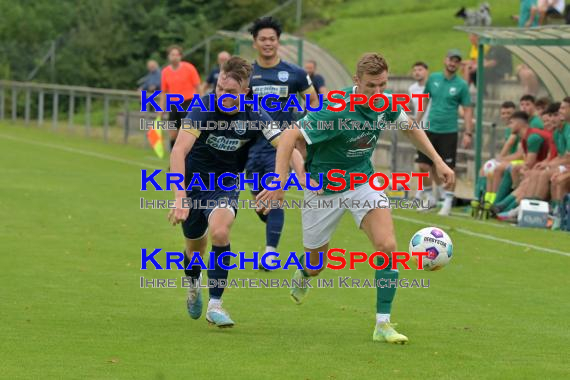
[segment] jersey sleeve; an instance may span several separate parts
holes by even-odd
[[[532,134],[528,137],[527,142],[527,149],[529,153],[538,153],[541,147],[544,142],[544,140],[540,135],[536,134]]]
[[[398,105],[396,110],[392,110],[393,99],[391,94],[384,94],[388,97],[390,105],[389,106],[384,112],[386,115],[386,119],[391,122],[402,121],[407,121],[407,117],[403,111],[403,108],[399,105]]]
[[[208,133],[208,130],[200,128],[200,126],[206,124],[206,120],[205,113],[195,106],[194,108],[186,114],[186,115],[181,121],[181,130],[188,133],[192,134],[198,138],[203,133]]]
[[[168,83],[167,78],[167,71],[165,70],[164,69],[161,73],[161,81],[160,79],[161,85],[161,91],[165,92],[163,93],[168,93],[169,91]]]
[[[466,107],[470,107],[472,106],[471,97],[469,93],[469,89],[466,83],[464,82],[462,86],[460,102],[459,102],[462,106]]]
[[[432,85],[431,86],[432,79],[431,75],[429,75],[425,85],[423,93],[426,94],[432,94],[431,93],[431,89]],[[430,95],[430,99],[431,97],[431,95]]]
[[[569,153],[570,153],[570,123],[566,123],[564,126],[563,134],[565,139],[566,148],[566,152]]]
[[[297,87],[295,92],[300,93],[302,93],[311,88],[312,84],[313,84],[308,74],[302,69],[298,67],[295,70],[295,74],[297,78]]]
[[[199,85],[201,82],[201,80],[197,70],[194,65],[190,64],[189,65],[189,72],[190,78],[189,78],[192,84],[195,86]]]
[[[304,138],[309,145],[323,142],[334,139],[339,134],[339,130],[337,121],[340,115],[339,113],[327,110],[324,107],[321,111],[313,112],[308,114],[303,118],[297,122],[300,130]],[[321,124],[326,124],[323,122],[332,123],[332,128],[327,128],[321,127]]]
[[[319,89],[325,86],[325,81],[323,77],[317,74],[313,78],[313,82],[314,86],[318,93]]]
[[[266,140],[270,142],[276,138],[282,133],[279,127],[279,122],[271,123],[273,120],[265,110],[260,109],[259,116],[259,121],[263,123],[263,128],[262,126],[261,132]]]

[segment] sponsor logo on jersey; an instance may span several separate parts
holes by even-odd
[[[253,93],[258,95],[262,97],[271,94],[276,94],[280,98],[287,97],[288,95],[288,86],[270,85],[264,85],[262,86],[253,86],[252,89]]]
[[[207,137],[206,144],[218,150],[225,151],[235,151],[247,143],[249,139],[245,140],[228,138],[224,136],[216,136],[212,134]]]

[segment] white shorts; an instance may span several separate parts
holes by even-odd
[[[339,222],[346,211],[350,211],[358,228],[360,228],[363,219],[370,210],[377,208],[389,208],[389,202],[388,198],[383,191],[374,190],[368,183],[358,187],[352,191],[349,190],[338,194],[317,195],[314,193],[305,189],[304,194],[304,199],[312,208],[306,207],[302,211],[303,243],[305,248],[313,249],[320,247],[329,242]]]

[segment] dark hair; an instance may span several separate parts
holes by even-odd
[[[563,101],[564,102],[570,104],[570,96],[568,96],[564,98]]]
[[[546,108],[552,102],[550,98],[546,97],[544,97],[539,99],[538,99],[535,104],[536,107],[541,107]]]
[[[421,66],[425,68],[427,71],[428,67],[428,66],[425,62],[421,61],[417,61],[417,62],[413,64],[412,68],[416,67],[417,66]]]
[[[558,114],[561,102],[556,102],[548,105],[546,109],[544,110],[542,114],[544,115],[546,114],[550,115],[554,115]]]
[[[312,63],[314,66],[316,70],[317,67],[317,62],[314,60],[310,59],[305,62],[307,63]]]
[[[502,103],[501,108],[510,108],[514,109],[516,108],[515,104],[511,101],[506,101]]]
[[[529,117],[527,113],[523,111],[515,111],[511,117],[511,119],[519,119],[525,121],[527,124],[529,120]]]
[[[181,46],[177,45],[172,45],[167,48],[167,54],[171,54],[169,53],[173,50],[178,50],[181,55],[183,55],[183,48]]]
[[[524,94],[520,99],[521,103],[523,101],[531,101],[534,105],[536,101],[534,96],[533,96],[529,94]]]
[[[280,24],[277,20],[270,16],[266,17],[259,18],[254,21],[252,26],[248,30],[252,35],[255,40],[260,30],[269,28],[275,30],[275,31],[279,39],[282,32],[282,28]]]
[[[227,61],[222,65],[221,70],[225,75],[237,81],[241,85],[248,84],[251,75],[253,70],[252,65],[244,59],[237,56],[233,56]]]

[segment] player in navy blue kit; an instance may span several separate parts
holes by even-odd
[[[222,173],[232,173],[236,175],[244,170],[249,150],[259,137],[276,146],[281,130],[274,128],[266,128],[260,129],[258,121],[270,122],[271,118],[261,108],[255,112],[251,105],[246,105],[244,112],[239,112],[239,95],[249,93],[249,80],[252,70],[251,64],[239,57],[232,57],[222,67],[216,87],[215,94],[218,98],[225,94],[235,95],[238,99],[224,98],[223,106],[229,108],[236,106],[236,110],[232,112],[222,112],[216,104],[215,112],[204,112],[195,107],[185,118],[190,120],[196,128],[182,128],[171,154],[170,163],[172,172],[184,174],[186,188],[188,188],[194,174],[198,173],[209,190],[210,186],[208,181],[209,173],[215,173],[216,180]],[[230,229],[235,219],[237,210],[230,206],[230,201],[238,201],[239,191],[223,191],[216,182],[215,191],[205,191],[195,187],[188,191],[176,190],[176,208],[169,213],[169,220],[174,225],[182,222],[183,232],[186,239],[185,273],[195,281],[201,281],[201,269],[199,265],[194,265],[188,269],[193,252],[200,252],[202,256],[206,250],[208,230],[212,241],[211,251],[216,259],[215,269],[207,271],[209,279],[227,279],[229,272],[217,264],[217,258],[223,253],[230,250]],[[222,307],[221,299],[224,287],[209,288],[210,298],[206,315],[207,321],[220,327],[232,327],[234,324],[229,315]],[[202,313],[202,301],[200,288],[190,286],[187,301],[188,312],[193,319],[198,319]],[[194,209],[182,208],[182,200],[186,196],[205,204],[207,200],[215,200],[217,204],[211,209]],[[208,130],[208,121],[233,123],[244,127],[214,129]],[[291,164],[296,172],[304,173],[302,156],[297,150]],[[231,186],[235,183],[231,177],[224,177],[224,186]],[[203,97],[205,108],[210,109],[209,97]],[[223,256],[224,265],[229,265],[230,256]],[[220,204],[223,200],[227,201],[225,206]],[[201,122],[201,130],[197,122]]]
[[[253,93],[258,94],[260,99],[264,96],[270,94],[275,94],[279,95],[280,110],[268,113],[272,119],[280,123],[296,121],[295,113],[293,108],[284,113],[282,109],[290,94],[300,95],[299,99],[305,99],[306,94],[310,94],[311,99],[310,104],[314,106],[318,105],[318,98],[309,76],[300,66],[281,60],[278,54],[279,40],[282,31],[279,23],[271,17],[264,17],[254,21],[250,31],[253,37],[253,45],[257,52],[257,58],[253,65],[253,72],[250,84]],[[252,178],[253,173],[259,173],[259,179],[266,173],[274,172],[276,150],[264,139],[259,139],[255,145],[250,150],[249,157],[246,167],[248,178]],[[277,248],[284,223],[284,209],[272,209],[267,216],[258,212],[259,218],[266,223],[266,245],[265,252],[275,252]],[[260,269],[265,269],[264,263],[260,262]],[[268,256],[266,261],[270,262],[274,257]],[[257,195],[259,191],[252,191],[253,195]],[[304,147],[298,147],[302,152]]]

